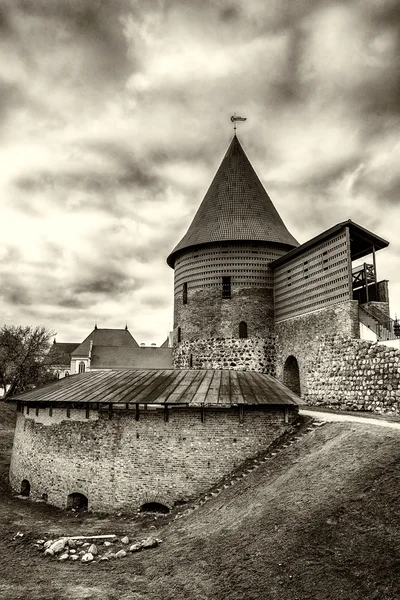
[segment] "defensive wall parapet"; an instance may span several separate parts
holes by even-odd
[[[284,410],[271,407],[230,407],[222,409],[176,408],[169,410],[167,420],[163,408],[141,410],[139,421],[135,417],[135,410],[115,409],[111,418],[107,411],[90,410],[90,416],[81,408],[39,408],[25,406],[18,415],[10,471],[10,481],[13,489],[19,493],[22,481],[27,480],[30,485],[30,498],[38,500],[44,498],[52,504],[65,509],[69,494],[82,494],[87,497],[89,510],[104,511],[117,510],[127,512],[136,510],[147,501],[158,502],[170,507],[176,502],[194,497],[204,492],[248,458],[265,449],[287,429]],[[295,418],[295,410],[285,416],[289,423]]]

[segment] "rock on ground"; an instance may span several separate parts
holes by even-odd
[[[90,553],[86,553],[82,556],[81,561],[84,562],[90,562],[94,560],[94,556]]]
[[[88,549],[88,553],[90,553],[94,555],[96,555],[98,554],[98,550],[96,545],[95,544],[91,544]]]

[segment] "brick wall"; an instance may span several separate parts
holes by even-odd
[[[244,339],[226,339],[220,338],[202,339],[191,341],[186,340],[174,346],[173,355],[173,363],[175,368],[182,369],[188,368],[199,369],[219,369],[250,370],[275,375],[275,344],[273,336],[263,339],[258,338]]]
[[[301,396],[305,398],[314,384],[312,369],[313,360],[317,353],[322,339],[327,335],[334,335],[338,333],[354,338],[359,338],[358,302],[349,300],[339,304],[279,322],[275,325],[276,347],[276,375],[282,382],[284,378],[284,366],[287,359],[293,355],[296,359],[299,367]]]
[[[66,415],[66,409],[54,409],[51,417],[48,409],[40,409],[38,417],[31,408],[30,415],[18,413],[10,471],[10,481],[14,490],[19,492],[22,479],[30,481],[32,499],[40,499],[44,493],[48,495],[48,502],[62,508],[66,506],[67,496],[75,491],[88,496],[89,509],[97,511],[134,510],[146,502],[158,502],[171,506],[174,502],[201,494],[248,458],[267,448],[269,444],[286,430],[283,411],[255,409],[245,409],[242,424],[237,408],[218,410],[206,408],[204,423],[199,409],[175,409],[169,411],[169,420],[165,423],[163,410],[141,410],[140,421],[135,421],[134,410],[115,410],[112,420],[108,419],[108,413],[91,411],[90,419],[86,419],[84,410],[72,409],[70,419]]]
[[[203,289],[188,289],[188,303],[183,306],[181,296],[175,297],[175,317],[174,342],[177,343],[177,328],[180,327],[182,340],[189,340],[209,338],[239,338],[239,322],[244,321],[247,325],[248,337],[268,337],[273,330],[273,290],[267,288],[247,287],[243,288],[232,286],[231,299],[222,299],[222,285]]]
[[[299,372],[301,395],[309,404],[328,406],[349,410],[363,410],[381,413],[400,414],[400,351],[390,347],[359,339],[358,305],[356,301],[348,301],[339,305],[284,321],[276,325],[277,376],[282,381],[289,382],[293,373],[290,356],[297,360]],[[285,369],[285,362],[289,368]]]
[[[269,264],[286,253],[287,248],[279,244],[258,242],[252,243],[239,241],[231,243],[210,244],[199,248],[189,249],[176,258],[174,270],[174,329],[181,328],[185,340],[220,337],[227,338],[239,338],[239,322],[244,321],[248,324],[248,337],[266,337],[270,335],[273,325],[273,297],[274,275]],[[231,277],[231,299],[222,298],[222,277]]]

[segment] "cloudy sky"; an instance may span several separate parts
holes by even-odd
[[[58,341],[81,341],[97,322],[99,327],[122,327],[127,323],[138,342],[161,344],[172,324],[172,272],[164,260],[186,230],[230,142],[232,129],[229,117],[234,111],[249,118],[240,128],[239,137],[251,161],[291,233],[301,242],[348,217],[392,242],[389,248],[377,254],[379,277],[391,281],[392,313],[400,313],[400,204],[400,5],[398,0],[145,0],[0,0],[0,324],[44,324],[56,332]]]

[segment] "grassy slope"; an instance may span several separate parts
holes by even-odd
[[[92,565],[59,564],[44,559],[25,542],[10,542],[10,536],[18,529],[32,532],[32,537],[39,537],[54,531],[90,531],[139,533],[139,524],[114,518],[100,520],[90,515],[82,521],[50,508],[19,501],[12,502],[5,491],[1,497],[0,509],[3,516],[0,534],[3,580],[0,574],[0,596],[12,600],[25,597],[34,600],[45,597],[49,600],[100,598],[107,600],[171,599],[288,600],[326,599],[339,600],[394,600],[400,597],[400,514],[399,491],[400,436],[396,431],[366,425],[330,424],[314,431],[270,460],[244,479],[188,516],[160,528],[158,532],[165,541],[158,549],[130,556],[122,561]]]

